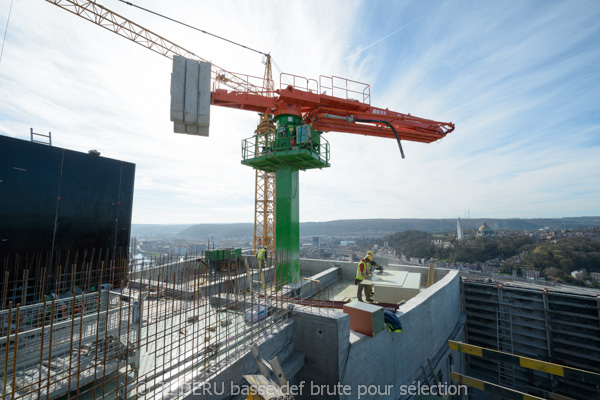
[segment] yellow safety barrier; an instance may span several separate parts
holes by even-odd
[[[514,364],[529,369],[536,370],[554,375],[592,384],[600,385],[600,374],[579,369],[539,360],[498,351],[464,343],[449,340],[449,349],[485,358],[491,360]]]

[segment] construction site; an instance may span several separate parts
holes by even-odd
[[[265,53],[265,74],[257,77],[229,72],[95,2],[80,0],[46,0],[60,8],[172,60],[170,115],[175,133],[209,137],[212,107],[259,113],[261,121],[241,143],[241,164],[254,169],[255,185],[253,255],[243,255],[240,248],[220,248],[183,256],[134,259],[130,247],[136,164],[100,156],[98,151],[84,153],[52,146],[51,134],[41,135],[31,130],[31,141],[0,136],[0,206],[5,216],[0,223],[0,375],[2,399],[325,399],[600,399],[600,294],[594,291],[465,279],[458,270],[411,265],[377,254],[377,250],[355,262],[300,259],[299,171],[331,167],[330,146],[323,133],[338,132],[390,139],[397,143],[400,157],[404,158],[403,141],[431,143],[442,140],[456,128],[453,123],[436,121],[372,106],[370,85],[332,75],[312,79],[284,73],[274,80],[270,55]],[[364,303],[356,290],[368,286],[375,291]]]
[[[362,398],[394,396],[402,383],[449,376],[447,340],[463,338],[458,275],[456,271],[437,271],[435,284],[416,295],[414,287],[397,290],[404,299],[384,306],[400,314],[402,325],[412,327],[400,333],[383,333],[383,327],[372,322],[365,334],[350,330],[350,318],[342,310],[354,293],[355,263],[333,264],[316,260],[301,260],[301,271],[310,275],[295,289],[275,287],[276,267],[269,266],[263,272],[266,284],[262,286],[254,259],[244,259],[241,264],[227,272],[204,267],[204,262],[195,258],[185,261],[167,262],[158,267],[140,268],[122,275],[126,268],[118,268],[112,280],[122,280],[119,289],[98,281],[96,290],[71,290],[74,279],[57,279],[64,286],[60,297],[35,298],[46,289],[38,284],[20,295],[34,299],[31,305],[21,306],[19,299],[9,300],[1,315],[2,326],[11,328],[2,332],[3,397],[12,399],[69,398],[171,398],[228,398],[249,390],[253,386],[267,388],[269,381],[254,381],[259,369],[251,350],[255,345],[263,360],[275,360],[290,389],[296,388],[296,398],[355,398],[359,392],[358,382],[371,384]],[[404,273],[426,281],[427,268],[386,266],[384,274]],[[91,259],[84,264],[102,268],[103,261]],[[424,339],[429,343],[427,347],[416,345]],[[272,390],[285,385],[279,380]],[[366,364],[369,376],[364,378]],[[268,398],[284,395],[278,392]],[[419,365],[410,360],[423,360]]]

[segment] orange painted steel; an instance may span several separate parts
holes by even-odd
[[[332,86],[321,86],[321,90],[325,89],[342,91],[346,96],[340,97],[320,93],[319,87],[311,88],[317,81],[286,74],[281,74],[292,78],[293,84],[274,91],[274,96],[263,95],[257,92],[238,91],[220,88],[216,84],[211,97],[211,104],[224,107],[276,115],[285,114],[298,115],[316,130],[326,132],[341,132],[395,139],[394,131],[386,124],[391,124],[396,130],[400,139],[428,143],[441,139],[454,130],[454,124],[449,122],[439,122],[372,106],[368,103],[359,101],[349,97],[354,95],[370,102],[370,89],[368,85],[345,79],[349,84],[363,90],[353,90],[346,86],[333,86],[334,79],[339,81],[344,79],[337,77],[329,78]],[[299,88],[298,81],[306,84]]]

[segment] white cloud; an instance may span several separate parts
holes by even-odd
[[[143,6],[261,51],[270,52],[282,71],[317,79],[321,75],[336,75],[371,84],[372,105],[456,124],[456,130],[440,142],[427,145],[403,142],[407,159],[401,160],[395,141],[340,133],[326,133],[325,138],[331,142],[331,168],[300,173],[301,221],[359,218],[446,217],[462,215],[465,209],[487,217],[544,217],[600,214],[600,160],[597,155],[600,144],[600,101],[597,42],[600,32],[600,6],[595,2],[517,3],[509,8],[502,4],[453,1],[429,3],[319,1],[297,2],[255,1],[179,2],[146,1]],[[210,138],[174,134],[168,117],[171,61],[45,2],[15,2],[0,70],[0,133],[27,139],[30,127],[42,132],[52,131],[54,145],[81,151],[97,148],[105,156],[137,163],[133,223],[249,222],[253,220],[254,172],[241,164],[241,140],[252,135],[258,119],[256,114],[212,107]],[[183,27],[115,1],[103,1],[106,6],[228,70],[263,77],[262,56]],[[0,26],[5,26],[8,8],[1,5]]]

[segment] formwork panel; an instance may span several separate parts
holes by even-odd
[[[464,309],[467,315],[466,332],[469,343],[494,349],[497,343],[512,348],[512,353],[599,373],[597,361],[600,357],[600,324],[597,297],[579,294],[574,286],[572,294],[562,288],[558,291],[553,291],[549,288],[537,290],[523,287],[476,282],[463,282],[463,293]],[[476,357],[468,357],[469,370],[475,376],[487,377],[491,382],[500,382],[511,387],[513,381],[517,390],[526,391],[534,376],[537,387],[575,398],[597,398],[597,388],[587,383],[559,377],[552,378],[553,388],[549,374],[534,372],[519,367],[511,368],[488,362]],[[501,331],[501,340],[498,336]]]

